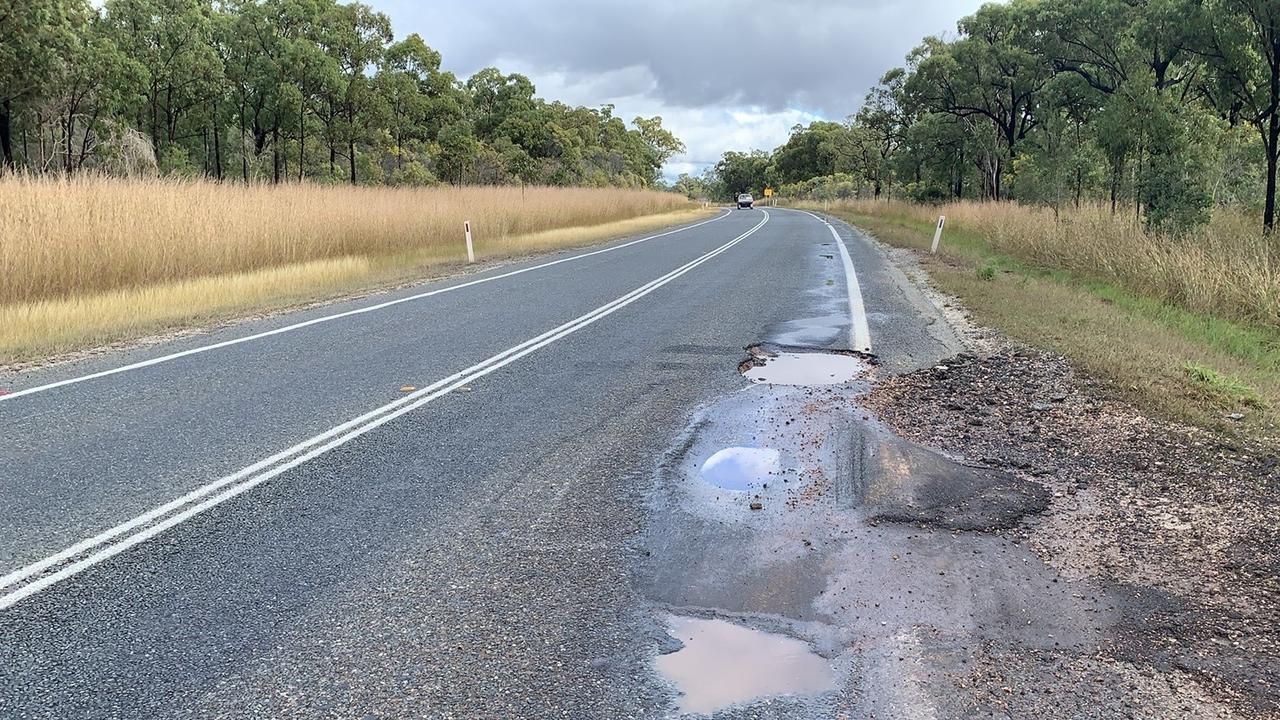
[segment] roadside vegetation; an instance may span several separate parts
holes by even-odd
[[[925,257],[925,265],[944,290],[959,297],[984,322],[1016,338],[1066,354],[1084,369],[1140,403],[1177,417],[1228,427],[1274,424],[1280,397],[1280,241],[1275,233],[1277,160],[1280,156],[1280,4],[1272,0],[1083,0],[1076,2],[1015,0],[988,4],[959,22],[955,35],[924,38],[900,67],[889,70],[845,122],[820,121],[795,128],[786,143],[771,151],[730,152],[701,177],[682,176],[676,186],[691,197],[728,197],[772,187],[783,201],[829,210],[895,245],[927,250],[939,214],[948,217],[940,258]]]
[[[1051,211],[1008,204],[954,203],[937,207],[895,202],[847,201],[811,204],[868,231],[885,243],[918,251],[932,280],[946,293],[958,297],[979,322],[1032,345],[1060,353],[1120,395],[1161,415],[1231,432],[1240,431],[1275,437],[1280,407],[1280,325],[1275,314],[1280,307],[1280,267],[1273,246],[1243,219],[1221,215],[1195,236],[1171,238],[1146,233],[1128,218],[1115,219],[1102,207],[1056,216]],[[937,257],[928,254],[939,213],[948,219]]]
[[[442,56],[415,34],[396,39],[388,17],[363,3],[332,0],[8,0],[0,5],[0,170],[69,175],[88,171],[121,175],[203,177],[244,184],[310,181],[359,185],[507,184],[654,187],[665,160],[684,147],[656,118],[634,118],[629,125],[608,106],[588,109],[540,99],[528,77],[487,67],[464,79],[441,69]]]
[[[689,220],[708,214],[672,193],[618,189],[515,187],[357,188],[297,184],[252,187],[193,180],[125,180],[83,175],[68,179],[11,175],[0,179],[0,277],[0,363],[29,360],[173,328],[412,280],[466,262],[463,221],[471,221],[478,259],[488,259],[580,245]]]

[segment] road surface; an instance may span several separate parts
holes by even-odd
[[[769,209],[727,212],[679,231],[503,265],[358,300],[270,317],[170,341],[1,378],[0,529],[0,718],[356,717],[661,717],[673,712],[673,690],[651,670],[654,650],[665,641],[650,598],[664,596],[636,579],[655,520],[649,497],[659,463],[701,408],[747,385],[737,368],[753,342],[840,349],[864,341],[890,370],[928,365],[950,352],[937,320],[874,246],[849,228],[796,211]]]

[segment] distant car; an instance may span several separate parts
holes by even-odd
[[[737,207],[740,209],[749,209],[753,208],[753,198],[750,194],[742,193],[737,196]]]

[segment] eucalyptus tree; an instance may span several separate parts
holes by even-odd
[[[1017,155],[1019,144],[1039,123],[1034,111],[1038,94],[1051,77],[1051,71],[1036,48],[1033,5],[1017,2],[1010,5],[989,4],[960,22],[961,37],[952,43],[927,40],[917,67],[905,88],[923,107],[964,119],[977,118],[986,121],[995,132],[999,144],[988,153],[983,167],[987,196],[997,199],[1005,197],[1003,178],[1009,164]]]
[[[16,121],[52,82],[59,68],[64,65],[67,52],[75,43],[75,20],[87,13],[87,4],[82,0],[0,0],[0,160],[5,168],[12,168],[16,163],[13,134]]]
[[[1214,72],[1214,88],[1233,117],[1237,117],[1255,127],[1261,138],[1265,156],[1265,190],[1263,225],[1267,233],[1274,231],[1276,208],[1277,164],[1280,157],[1280,0],[1204,0],[1201,17],[1205,27],[1203,51]]]
[[[142,100],[132,119],[134,125],[148,135],[163,166],[173,168],[188,167],[192,142],[197,139],[202,141],[212,120],[210,98],[223,89],[223,64],[214,46],[214,8],[206,0],[106,0],[103,6],[103,29],[119,49],[139,64]]]

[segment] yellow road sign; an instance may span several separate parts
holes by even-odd
[[[764,190],[764,196],[767,197],[771,197],[774,193],[773,189],[771,188],[766,187]]]

